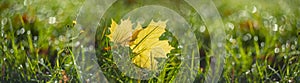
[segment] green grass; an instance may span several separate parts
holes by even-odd
[[[300,1],[245,1],[226,0],[220,1],[214,0],[216,6],[222,18],[226,31],[226,35],[224,35],[226,52],[224,68],[219,81],[220,82],[292,82],[296,83],[300,82],[300,60],[299,41],[300,22],[299,18],[300,12],[299,7]],[[69,46],[73,41],[69,39],[75,37],[67,32],[75,27],[73,23],[76,18],[78,12],[84,0],[69,1],[71,0],[63,1],[56,0],[48,1],[41,0],[33,1],[28,0],[24,2],[23,0],[16,1],[10,0],[0,1],[0,43],[0,82],[72,82],[85,82],[89,80],[80,80],[82,74],[78,74],[78,67],[74,64],[77,57],[73,55],[72,46]],[[161,64],[163,67],[159,74],[155,74],[153,78],[146,80],[133,79],[127,76],[123,72],[119,71],[113,58],[112,50],[104,50],[102,49],[111,46],[111,43],[105,35],[109,34],[108,26],[110,28],[111,18],[119,23],[123,16],[134,8],[146,5],[163,5],[179,13],[191,25],[197,39],[200,54],[205,56],[201,56],[201,67],[204,71],[196,72],[197,76],[197,82],[203,82],[209,65],[212,51],[210,45],[210,36],[207,29],[202,33],[199,26],[205,26],[205,24],[199,15],[197,15],[194,9],[183,1],[179,0],[167,0],[159,2],[132,0],[123,0],[116,3],[105,13],[99,24],[95,38],[97,59],[101,70],[109,82],[135,82],[148,82],[152,83],[161,82],[165,83],[173,81],[180,68],[182,61],[176,56],[183,52],[178,43],[178,38],[174,37],[172,33],[166,32],[160,39],[167,39],[175,49],[171,51],[165,64]],[[52,24],[48,23],[51,17],[56,17],[56,23]],[[189,78],[182,78],[183,81]],[[254,7],[257,10],[254,12]],[[234,28],[231,28],[233,24]]]

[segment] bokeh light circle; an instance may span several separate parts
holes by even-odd
[[[76,62],[78,73],[82,82],[87,82],[85,81],[94,82],[107,82],[107,80],[100,69],[99,65],[97,63],[95,49],[95,40],[96,30],[99,22],[102,17],[106,11],[116,0],[87,0],[81,8],[76,20],[78,24],[75,27],[70,33],[77,35],[82,30],[86,32],[78,36],[79,37],[72,42],[80,42],[80,46],[73,48],[73,53],[76,57]],[[223,67],[225,53],[225,49],[223,44],[225,44],[225,39],[224,37],[225,33],[222,21],[217,10],[212,1],[208,0],[184,0],[194,8],[204,21],[210,34],[211,40],[211,49],[210,56],[212,57],[209,70],[206,72],[205,81],[208,82],[217,82],[221,74]],[[196,72],[184,72],[185,70],[191,68],[189,67],[198,64],[188,64],[182,66],[174,82],[179,82],[194,81],[195,76],[190,74]],[[192,77],[188,80],[181,81],[181,76],[185,76],[185,74],[188,74]],[[187,57],[183,60],[188,61],[192,61],[187,59],[191,57]],[[196,46],[196,48],[190,48],[193,50],[198,50]],[[193,37],[193,34],[189,34],[190,37]],[[170,29],[171,33],[173,31]],[[194,43],[189,43],[192,45]],[[196,55],[197,53],[199,51],[196,51]],[[196,59],[198,58],[193,58]]]

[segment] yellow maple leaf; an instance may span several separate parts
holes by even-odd
[[[159,21],[157,22],[151,21],[149,25],[144,29],[142,29],[141,25],[138,24],[136,29],[133,34],[132,39],[133,39],[130,44],[130,48],[134,51],[133,52],[137,54],[133,59],[132,59],[135,64],[143,68],[150,69],[148,70],[153,70],[157,69],[157,64],[158,62],[154,59],[157,58],[167,58],[167,53],[170,53],[171,50],[174,49],[173,47],[169,45],[168,40],[159,40],[159,37],[165,32],[166,22],[167,21]]]
[[[124,46],[129,46],[136,55],[133,57],[132,62],[137,65],[143,68],[150,69],[148,70],[153,70],[157,69],[157,64],[158,62],[154,59],[159,58],[167,58],[167,53],[170,53],[171,50],[175,48],[169,45],[168,40],[159,40],[159,38],[165,31],[166,25],[166,21],[159,21],[157,22],[151,21],[149,25],[144,29],[142,27],[138,22],[136,29],[133,32],[132,25],[133,25],[129,19],[125,20],[121,20],[121,22],[119,26],[113,19],[110,29],[111,34],[107,35],[107,36],[110,40],[111,41],[117,44]]]
[[[112,32],[108,35],[107,36],[110,40],[111,41],[119,45],[125,46],[129,46],[129,42],[131,38],[132,34],[133,31],[132,26],[133,25],[129,19],[125,20],[121,20],[121,22],[119,26],[113,19],[112,22],[110,29],[110,32]]]

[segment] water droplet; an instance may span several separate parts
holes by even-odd
[[[253,8],[252,13],[256,13],[257,9],[256,6],[253,6]]]
[[[186,33],[186,36],[190,38],[193,38],[195,36],[194,33]]]
[[[58,51],[60,51],[60,48],[58,47],[55,49]]]
[[[248,17],[249,15],[247,11],[246,10],[242,10],[241,12],[240,10],[239,18]]]
[[[254,72],[255,70],[255,68],[251,68],[251,72]]]
[[[21,50],[24,50],[24,48],[25,47],[21,46]]]
[[[25,5],[23,6],[27,6],[28,5],[28,1],[26,0],[24,0],[23,4]]]
[[[70,33],[66,33],[66,37],[69,38],[71,38],[71,34]]]
[[[280,49],[279,48],[275,48],[274,51],[275,53],[279,53]]]
[[[258,36],[254,36],[254,40],[257,41],[258,41]]]
[[[284,44],[280,47],[282,48],[282,52],[285,52],[285,45]]]
[[[25,29],[23,28],[21,28],[19,32],[21,33],[19,34],[24,34],[25,33]]]
[[[86,82],[90,82],[90,79],[86,79]]]
[[[75,44],[75,47],[77,47],[81,44],[80,43],[78,40]]]
[[[253,63],[252,68],[255,68],[256,66],[256,64],[254,64]]]
[[[6,24],[7,22],[7,18],[3,18],[1,21],[2,26]]]
[[[221,42],[220,42],[216,45],[220,48],[223,47],[223,43]]]
[[[89,52],[90,51],[94,50],[94,46],[92,45],[91,44],[88,48]]]
[[[280,26],[279,29],[280,33],[283,33],[285,31],[284,26]]]
[[[284,55],[283,58],[286,59],[287,59],[287,55]]]
[[[290,44],[287,42],[286,44],[286,48],[289,49],[290,48]]]
[[[297,72],[293,72],[293,74],[297,74]]]
[[[250,70],[249,70],[245,72],[246,75],[250,73]]]
[[[233,37],[232,36],[231,34],[227,34],[226,37],[227,40],[229,40]]]
[[[49,24],[55,24],[56,22],[56,18],[54,17],[49,17]]]
[[[49,40],[48,45],[51,45],[52,43],[52,41],[50,41]]]
[[[27,30],[27,35],[30,35],[31,33],[30,29],[28,32]]]
[[[182,45],[178,45],[178,48],[183,48],[183,46]]]
[[[241,58],[241,55],[239,54],[236,55],[237,58]]]
[[[1,33],[1,37],[4,37],[4,31],[2,29]]]
[[[265,45],[265,42],[261,42],[260,45],[262,47],[266,46]]]
[[[37,41],[38,37],[39,36],[35,36],[33,37],[34,41]]]
[[[201,27],[200,25],[200,32],[204,32],[206,29],[206,27],[202,25]]]
[[[7,47],[5,46],[3,46],[3,50],[4,52],[7,51]]]
[[[30,5],[31,4],[31,0],[24,0],[23,5],[24,3],[24,6]]]
[[[18,29],[17,34],[18,36],[20,33]]]
[[[269,22],[267,21],[263,21],[263,24],[268,27],[269,27]]]
[[[270,16],[267,17],[267,19],[272,19],[274,17],[270,15]]]
[[[245,34],[249,37],[249,41],[252,37],[252,35],[250,33]]]
[[[39,61],[40,63],[44,63],[44,59],[42,57]]]
[[[64,41],[65,39],[66,38],[62,35],[60,35],[59,38],[60,41]]]
[[[273,29],[273,31],[278,31],[278,25],[276,24],[274,24]]]
[[[293,50],[297,47],[295,45],[291,45],[291,49]]]
[[[19,11],[23,9],[24,8],[23,4],[14,4],[13,9],[17,11]]]
[[[9,50],[11,51],[9,52],[14,53],[14,50],[12,49]]]
[[[251,38],[247,35],[244,35],[243,37],[243,41],[247,41]]]
[[[33,47],[37,47],[37,44],[36,43],[32,44],[35,46]]]
[[[236,39],[230,38],[229,41],[234,44],[236,43]]]
[[[234,28],[234,24],[233,24],[229,22],[229,23],[226,24],[226,26],[228,26],[232,31]]]
[[[29,65],[26,61],[25,65],[27,69],[29,66]]]
[[[71,64],[66,64],[63,66],[69,67],[70,65]]]
[[[64,56],[67,54],[63,53],[60,55]]]
[[[185,57],[181,56],[179,56],[177,57],[181,60],[185,60]]]

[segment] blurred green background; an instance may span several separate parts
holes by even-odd
[[[224,37],[226,40],[225,46],[226,48],[225,65],[221,76],[219,82],[287,82],[296,83],[300,82],[300,44],[300,1],[294,0],[213,0],[223,21],[226,34]],[[0,19],[1,23],[0,30],[0,82],[56,82],[88,82],[88,79],[80,80],[80,76],[73,61],[77,59],[72,54],[71,38],[74,37],[66,32],[72,29],[76,23],[76,18],[80,8],[84,4],[85,0],[0,0]],[[99,65],[103,73],[107,78],[109,82],[156,82],[170,82],[174,77],[179,68],[180,60],[173,55],[180,53],[180,48],[177,43],[177,39],[170,40],[170,44],[177,48],[169,54],[169,59],[163,71],[157,77],[146,80],[133,79],[125,76],[122,72],[118,71],[112,59],[112,55],[110,50],[105,50],[109,45],[109,39],[104,36],[109,34],[108,28],[112,18],[119,23],[122,17],[131,10],[135,8],[147,5],[161,5],[172,9],[185,18],[190,24],[198,40],[199,51],[201,58],[199,70],[195,83],[204,82],[205,70],[207,70],[209,64],[210,52],[210,36],[201,18],[192,7],[182,0],[163,0],[159,1],[139,0],[119,0],[110,7],[101,19],[97,30],[96,41],[96,48]],[[171,33],[167,32],[160,39],[166,39],[173,37]]]

